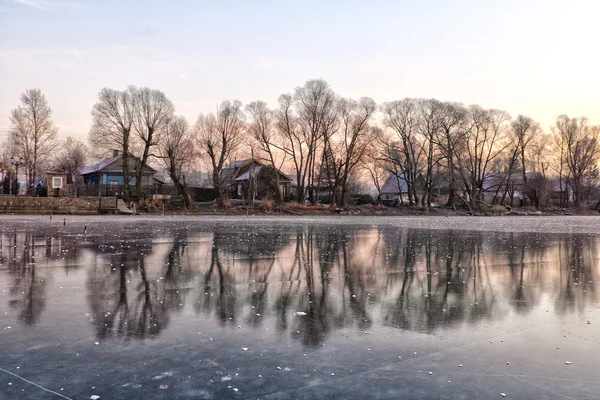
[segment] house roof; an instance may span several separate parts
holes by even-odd
[[[47,169],[46,174],[51,175],[67,175],[70,173],[61,168],[54,168],[49,170],[48,171]]]
[[[253,175],[256,176],[265,164],[255,159],[250,158],[250,159],[235,161],[222,169],[221,174],[221,178],[225,184],[233,182],[239,182],[249,180],[251,169]],[[280,180],[291,181],[290,177],[278,170]]]
[[[108,166],[112,164],[116,161],[123,158],[120,156],[121,155],[113,157],[104,159],[99,162],[93,166],[83,167],[80,172],[81,175],[85,175],[93,173],[100,171]]]
[[[230,169],[228,168],[236,169],[244,165],[253,161],[253,159],[246,159],[242,160],[238,160],[234,161],[228,165],[223,168],[224,169]],[[254,161],[254,163],[260,165],[262,165],[259,161],[255,160]]]
[[[381,193],[384,194],[407,193],[408,189],[405,178],[403,173],[399,174],[390,173],[384,184],[381,189]]]
[[[167,180],[166,176],[164,174],[160,173],[155,173],[152,177],[153,179],[162,184],[165,184]]]
[[[208,178],[205,178],[202,182],[200,186],[202,188],[210,189],[214,189],[214,186],[212,180]]]
[[[482,189],[485,191],[494,191],[496,190],[504,183],[505,179],[505,175],[499,174],[488,174],[483,178],[482,183]]]
[[[122,155],[112,157],[108,158],[102,160],[98,163],[92,166],[83,167],[80,172],[81,175],[88,175],[94,173],[100,172],[106,170],[112,172],[122,172],[122,163],[120,162],[122,159]],[[146,164],[145,169],[145,173],[152,175],[157,172]],[[129,161],[133,160],[135,162],[139,162],[139,158],[129,153]]]
[[[260,170],[261,170],[262,166],[255,165],[254,168],[248,168],[248,170],[241,174],[236,177],[233,181],[240,181],[249,180],[250,176],[250,171],[252,170],[253,175],[256,176]]]

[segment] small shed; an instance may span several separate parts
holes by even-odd
[[[67,193],[67,184],[69,183],[70,173],[62,169],[54,169],[46,171],[47,181],[47,189],[48,187],[47,195],[50,197],[56,197],[65,196]]]

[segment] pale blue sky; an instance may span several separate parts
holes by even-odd
[[[504,109],[515,115],[522,113],[532,117],[548,128],[558,114],[586,115],[595,123],[600,123],[600,89],[597,22],[600,11],[600,2],[591,0],[417,1],[281,1],[123,0],[0,0],[0,142],[6,137],[9,111],[18,105],[19,94],[28,88],[39,87],[50,101],[61,136],[72,135],[85,138],[90,127],[90,111],[101,87],[122,89],[131,84],[164,90],[180,113],[193,123],[200,112],[210,112],[223,99],[238,99],[245,103],[261,98],[274,107],[279,94],[290,91],[312,78],[325,78],[337,93],[349,97],[372,96],[378,103],[408,97],[431,97]]]

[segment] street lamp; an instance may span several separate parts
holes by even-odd
[[[16,180],[18,184],[18,174],[19,166],[23,164],[25,160],[20,155],[19,157],[11,156],[10,161],[10,162],[14,167],[15,165],[16,173]],[[16,193],[15,191],[15,196],[17,196],[19,191],[17,187]],[[11,189],[12,187],[12,181],[10,187]]]

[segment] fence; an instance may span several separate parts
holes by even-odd
[[[61,190],[60,193],[51,193],[59,197],[65,196],[72,197],[104,197],[123,198],[124,185],[72,184],[68,184],[65,190]],[[150,198],[154,195],[168,195],[175,196],[179,195],[175,186],[171,185],[146,185],[142,187],[142,191],[146,197]],[[212,201],[216,198],[215,190],[211,188],[202,188],[188,187],[187,192],[191,197],[193,201],[203,202]],[[41,196],[45,197],[45,195],[38,192],[35,187],[26,191],[26,195],[34,197]],[[130,188],[132,195],[135,195],[135,187],[133,184]]]
[[[124,185],[114,185],[82,184],[84,185],[74,186],[68,189],[68,196],[72,197],[105,196],[123,198]],[[175,187],[170,185],[146,185],[142,187],[142,191],[146,197],[150,197],[155,194],[164,195],[176,195],[177,191]],[[131,193],[135,195],[135,186],[131,185],[130,188]]]

